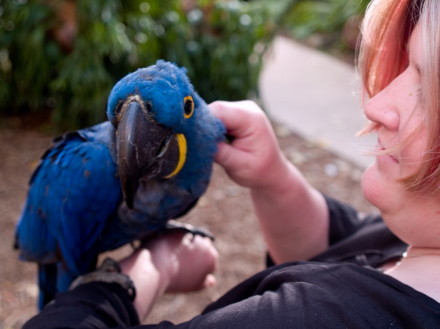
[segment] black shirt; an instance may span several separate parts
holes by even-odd
[[[202,314],[187,322],[176,325],[166,321],[156,325],[139,326],[138,328],[333,328],[440,328],[440,305],[436,301],[376,269],[383,263],[401,256],[407,246],[390,232],[379,215],[371,215],[362,220],[354,209],[326,197],[330,212],[330,246],[328,250],[307,262],[293,262],[270,267],[239,284],[206,308]],[[119,285],[96,282],[80,286],[72,291],[57,295],[55,303],[49,305],[38,315],[27,323],[24,328],[99,328],[135,326],[139,324],[136,313],[127,293]]]

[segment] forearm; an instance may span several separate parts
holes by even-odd
[[[120,262],[122,272],[128,275],[132,280],[137,291],[134,305],[141,321],[145,319],[156,301],[165,293],[186,292],[196,291],[215,284],[215,280],[212,274],[216,267],[218,255],[209,238],[191,234],[170,233],[148,241],[137,252]]]
[[[285,159],[282,167],[278,173],[281,178],[280,183],[271,188],[251,188],[251,195],[262,232],[271,256],[275,263],[282,263],[288,261],[309,259],[328,248],[329,217],[327,205],[324,198],[319,192],[309,185],[299,171]]]
[[[81,285],[70,291],[57,294],[54,302],[49,304],[37,315],[26,323],[22,328],[29,329],[35,329],[42,328],[46,329],[55,328],[108,328],[113,327],[124,328],[138,325],[139,321],[128,292],[117,283],[93,282]]]
[[[211,109],[215,115],[223,121],[229,134],[234,137],[232,144],[219,143],[216,161],[224,167],[230,178],[240,185],[250,188],[257,215],[259,219],[262,231],[272,257],[278,263],[292,260],[307,259],[323,251],[328,247],[329,217],[326,203],[323,197],[307,183],[299,172],[284,156],[278,144],[276,137],[269,120],[262,110],[255,103],[248,101],[234,103],[218,102],[211,104]]]
[[[141,248],[131,256],[120,263],[122,272],[130,277],[134,284],[136,290],[143,293],[138,293],[133,303],[136,310],[141,321],[145,319],[151,310],[155,302],[164,294],[169,282],[168,270],[158,261],[162,255],[154,255],[147,249]],[[163,257],[167,257],[170,255],[163,255]]]

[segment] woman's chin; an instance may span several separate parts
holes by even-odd
[[[381,212],[389,210],[388,208],[392,206],[393,201],[391,192],[392,188],[387,180],[380,174],[378,170],[377,164],[376,162],[369,166],[365,171],[362,177],[361,184],[364,196],[366,200],[374,206],[378,208]]]
[[[367,201],[374,205],[375,195],[375,190],[374,185],[372,182],[371,171],[373,166],[375,166],[374,162],[372,165],[365,170],[362,176],[361,183],[362,190],[365,198]]]

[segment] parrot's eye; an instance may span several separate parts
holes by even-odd
[[[116,117],[119,116],[120,113],[123,105],[123,101],[121,99],[117,104],[114,112]]]
[[[189,118],[193,115],[194,109],[194,102],[192,96],[188,96],[184,98],[184,114],[185,118]]]

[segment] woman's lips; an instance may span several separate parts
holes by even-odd
[[[377,157],[382,157],[387,158],[391,160],[396,163],[400,163],[399,162],[398,158],[390,154],[384,154]],[[381,151],[386,151],[386,149],[383,145],[379,139],[378,142],[378,149]]]

